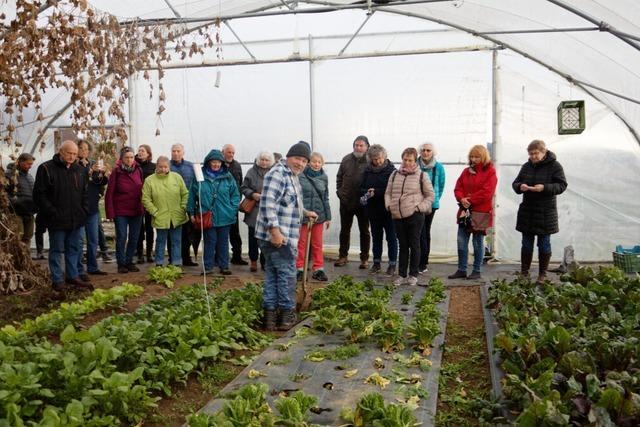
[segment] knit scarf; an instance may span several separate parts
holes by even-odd
[[[316,171],[314,170],[310,167],[306,167],[305,172],[304,172],[307,177],[311,178],[315,178],[321,176],[323,173],[322,167],[320,170]]]
[[[428,171],[432,170],[435,166],[436,162],[435,156],[432,156],[428,163],[425,164],[422,158],[420,157],[418,161],[418,162],[420,166],[423,170]]]
[[[123,163],[120,164],[122,170],[128,173],[132,173],[135,169],[136,165],[135,163],[131,166],[127,166]]]
[[[401,166],[398,171],[401,175],[409,175],[413,174],[417,172],[419,168],[417,163],[416,163],[410,168],[406,168],[405,166]]]

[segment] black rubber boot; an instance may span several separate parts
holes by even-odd
[[[529,252],[524,250],[525,249],[521,249],[521,269],[520,273],[523,278],[529,278],[530,275],[529,272],[533,257],[533,252]]]
[[[276,328],[277,314],[276,310],[264,310],[264,314],[263,325],[265,330],[268,331],[274,331]]]
[[[279,326],[278,325],[278,330],[283,331],[287,331],[293,327],[297,322],[297,316],[295,310],[283,310],[281,313],[281,322]]]
[[[552,253],[550,252],[548,253],[539,253],[539,272],[537,282],[541,283],[545,282],[546,278],[546,274],[548,269]]]

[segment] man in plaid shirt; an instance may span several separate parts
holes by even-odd
[[[295,304],[296,282],[296,269],[295,264],[301,219],[303,215],[316,220],[317,214],[312,211],[307,211],[303,209],[302,192],[297,175],[302,173],[310,158],[311,151],[308,143],[301,141],[290,147],[285,160],[281,160],[265,175],[263,188],[260,201],[255,233],[260,248],[265,257],[265,276],[263,288],[264,325],[266,330],[274,330],[277,326],[279,330],[288,330],[296,323]],[[278,319],[278,309],[281,315]]]

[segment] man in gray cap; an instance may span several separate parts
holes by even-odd
[[[310,158],[311,150],[308,143],[301,141],[291,146],[285,159],[275,164],[265,176],[256,225],[255,236],[265,258],[265,274],[263,290],[264,325],[266,330],[289,330],[296,322],[295,306],[296,302],[296,269],[295,264],[301,219],[303,215],[316,220],[317,214],[312,211],[306,211],[303,207],[302,192],[298,178],[298,174],[302,173]]]

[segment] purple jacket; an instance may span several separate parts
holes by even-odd
[[[135,162],[135,168],[132,173],[127,172],[121,168],[121,162],[117,161],[115,166],[109,178],[105,199],[106,218],[113,219],[117,216],[139,216],[144,214],[141,198],[142,197],[143,177],[141,168]]]

